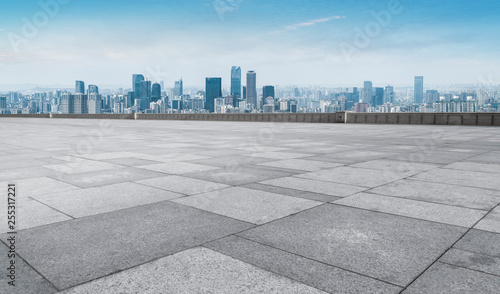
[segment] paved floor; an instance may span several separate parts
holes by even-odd
[[[30,119],[0,119],[0,183],[5,195],[7,183],[17,183],[17,253],[16,289],[7,285],[6,273],[0,273],[0,293],[9,293],[207,293],[498,293],[500,285],[500,128],[402,125],[288,124],[234,122]],[[2,201],[0,234],[0,268],[7,268],[6,201]]]

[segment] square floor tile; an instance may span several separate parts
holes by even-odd
[[[462,170],[467,171],[474,171],[492,173],[500,173],[500,164],[486,163],[481,163],[468,161],[464,161],[462,162],[457,162],[449,165],[443,166],[443,168],[450,169]]]
[[[348,196],[362,191],[366,190],[367,188],[341,184],[314,180],[310,179],[306,179],[295,177],[287,177],[283,178],[276,179],[259,182],[262,184],[286,188],[288,188],[306,191],[328,195],[342,197]]]
[[[24,260],[55,285],[59,289],[64,289],[177,252],[250,228],[250,224],[166,201],[147,205],[54,224],[18,232],[19,243],[17,250]],[[0,237],[4,240],[8,237],[4,234]]]
[[[484,211],[445,205],[399,198],[366,193],[360,193],[335,201],[333,203],[354,207],[404,216],[458,226],[472,227],[488,212]]]
[[[256,183],[252,183],[254,184],[249,184],[241,186],[242,187],[251,189],[264,191],[277,194],[307,199],[315,201],[324,202],[330,202],[335,200],[340,199],[340,197],[306,191],[275,186]]]
[[[427,163],[423,163],[404,161],[393,160],[383,159],[379,159],[355,164],[350,166],[360,168],[380,170],[389,170],[393,171],[407,175],[413,175],[422,172],[434,169],[439,167],[441,165]]]
[[[290,172],[275,170],[267,168],[244,166],[234,166],[236,167],[224,168],[206,172],[200,172],[184,174],[183,176],[193,178],[236,186],[258,182],[269,179],[284,177],[292,175]]]
[[[322,204],[319,202],[261,191],[238,187],[210,192],[193,196],[171,200],[174,202],[219,214],[245,221],[256,224],[263,224]]]
[[[184,162],[169,162],[167,163],[163,163],[150,165],[140,166],[139,168],[158,172],[170,174],[182,174],[194,172],[205,171],[209,171],[214,170],[219,168],[215,167],[190,163]]]
[[[445,263],[454,265],[491,274],[496,275],[500,277],[500,258],[482,254],[451,248],[444,256],[439,259],[439,261]]]
[[[308,173],[296,176],[299,177],[316,180],[326,181],[364,187],[374,187],[389,183],[409,176],[407,174],[396,172],[398,171],[386,170],[382,171],[369,169],[346,167],[339,167],[337,168]]]
[[[161,162],[131,157],[126,157],[124,158],[118,158],[106,160],[103,160],[106,162],[118,165],[127,166],[131,166],[131,167],[143,165],[150,165],[159,163]]]
[[[493,232],[498,233],[500,234],[500,206],[498,206],[493,210],[483,219],[474,227],[476,229]]]
[[[245,294],[260,293],[279,294],[283,293],[298,294],[325,294],[327,293],[289,279],[269,272],[206,248],[194,248],[116,274],[78,286],[60,293],[62,294],[95,293],[168,293],[182,294],[209,293],[231,294],[238,293]]]
[[[9,184],[16,184],[16,197],[21,198],[26,198],[34,196],[74,190],[79,190],[80,188],[70,184],[63,182],[47,177],[41,177],[37,178],[25,179],[9,182],[4,182],[0,183],[0,187],[5,187]]]
[[[313,161],[298,159],[289,159],[291,160],[274,161],[265,163],[261,163],[257,165],[279,168],[290,169],[309,171],[316,171],[329,168],[333,168],[344,165],[342,164],[338,164],[326,162]]]
[[[142,185],[133,183],[121,183],[112,185],[66,192],[36,196],[34,198],[47,205],[65,213],[75,218],[98,214],[162,201],[184,196],[183,195]]]
[[[445,169],[440,168],[414,176],[413,179],[424,180],[424,181],[445,183],[449,184],[475,187],[492,189],[496,190],[500,190],[500,181],[498,181],[499,175],[490,173]]]
[[[64,164],[48,165],[44,165],[44,168],[48,168],[57,172],[68,174],[74,174],[88,172],[107,170],[113,169],[122,168],[122,166],[109,163],[90,160],[76,160],[78,161],[68,162]]]
[[[179,193],[186,195],[193,195],[226,188],[231,187],[231,186],[219,183],[212,182],[189,178],[180,176],[173,175],[169,176],[156,178],[138,181],[136,182],[145,185]]]
[[[463,238],[454,245],[455,248],[483,254],[492,256],[500,258],[500,234],[496,233],[473,229],[466,234]]]
[[[309,210],[244,232],[239,235],[245,238],[335,266],[362,274],[401,286],[406,286],[431,264],[465,233],[467,229],[458,227],[363,210],[335,205],[326,204]]]

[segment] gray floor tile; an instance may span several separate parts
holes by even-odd
[[[205,246],[221,253],[243,261],[264,269],[303,283],[330,293],[378,293],[382,294],[395,293],[399,293],[402,288],[328,265],[290,253],[254,242],[236,236],[235,235],[206,244]]]
[[[500,181],[498,181],[498,174],[494,174],[481,172],[467,171],[444,169],[439,169],[432,170],[412,177],[415,179],[433,182],[437,182],[450,184],[457,185],[468,186],[498,190],[500,190]]]
[[[326,162],[311,161],[307,160],[299,159],[291,159],[287,160],[275,161],[265,163],[261,163],[257,165],[264,166],[273,167],[277,168],[292,169],[307,171],[315,171],[342,166],[342,164],[337,164]]]
[[[340,197],[323,194],[316,193],[305,191],[300,190],[274,186],[261,184],[257,183],[252,184],[244,185],[240,187],[242,187],[256,190],[260,190],[273,193],[306,199],[323,202],[330,202],[335,200],[340,199]]]
[[[406,286],[451,246],[467,230],[463,228],[357,209],[327,204],[280,220],[264,225],[239,234],[243,237],[332,265],[383,280],[401,286]]]
[[[187,195],[191,195],[203,193],[226,188],[231,187],[231,186],[219,183],[212,182],[189,178],[181,176],[171,175],[173,176],[169,176],[137,181],[137,183],[170,191]]]
[[[130,209],[117,211],[96,216],[58,223],[51,225],[22,231],[18,233],[19,242],[17,251],[25,260],[59,289],[63,289],[131,267],[158,258],[208,242],[251,227],[250,224],[227,218],[170,202],[165,201]],[[2,240],[6,240],[7,235],[1,235]]]
[[[260,157],[246,156],[241,156],[234,155],[230,156],[218,157],[203,159],[195,160],[189,162],[193,163],[205,165],[212,166],[227,168],[250,165],[274,161],[274,159],[269,159]]]
[[[476,224],[487,212],[485,211],[464,208],[426,202],[405,199],[366,193],[360,193],[332,202],[335,204],[343,205],[382,212],[414,218],[470,228]]]
[[[469,231],[466,235],[455,244],[454,247],[460,249],[492,256],[500,258],[500,234],[484,231],[474,229]]]
[[[441,262],[446,263],[474,270],[496,275],[500,277],[500,258],[462,250],[451,248],[445,255],[438,260]]]
[[[379,194],[391,196],[396,196],[406,198],[450,205],[476,209],[487,210],[491,209],[500,203],[500,198],[497,192],[492,190],[470,187],[466,187],[440,183],[436,183],[414,180],[401,180],[369,190],[369,192]]]
[[[443,168],[460,170],[469,171],[474,171],[492,173],[500,173],[500,164],[486,163],[481,163],[469,161],[465,161],[461,162],[457,162],[449,165],[443,166]]]
[[[225,189],[172,200],[174,202],[204,210],[256,224],[262,224],[320,205],[320,202],[261,191],[238,187]]]
[[[262,184],[281,187],[285,188],[289,188],[306,191],[323,194],[334,196],[343,197],[347,196],[366,190],[366,188],[348,185],[341,184],[315,180],[311,179],[306,179],[294,177],[286,177],[284,178],[275,179],[261,182],[259,183]]]
[[[436,293],[463,294],[474,293],[481,294],[486,294],[497,293],[500,288],[500,281],[499,277],[451,265],[440,263],[439,262],[435,264],[420,277],[406,290],[401,293],[406,294]]]
[[[220,168],[216,167],[184,162],[169,162],[167,163],[163,163],[150,165],[140,166],[138,168],[169,174],[183,174],[204,171],[202,172],[218,169]]]
[[[34,196],[67,191],[79,190],[80,188],[76,186],[60,181],[47,177],[40,177],[38,178],[24,179],[16,181],[8,182],[4,182],[0,183],[0,186],[6,186],[7,184],[16,183],[16,196],[21,198],[25,198]]]
[[[239,293],[243,294],[260,293],[277,294],[281,293],[300,294],[320,294],[324,292],[300,283],[266,271],[251,265],[205,248],[195,248],[175,254],[135,268],[64,291],[60,294],[97,293],[171,293],[179,294],[210,293],[230,294]]]
[[[51,194],[47,194],[40,196],[34,196],[34,198],[47,205],[76,218],[119,210],[162,201],[180,197],[184,195],[133,183],[120,183],[111,185],[93,188],[83,189],[74,191]]]
[[[12,281],[7,275],[8,269],[7,263],[11,260],[8,256],[10,250],[2,243],[0,243],[0,252],[2,264],[2,273],[0,276],[0,293],[11,294],[51,294],[57,291],[54,287],[27,264],[18,256],[14,259],[15,263],[15,279],[14,286],[7,284]]]
[[[146,179],[165,176],[166,174],[137,168],[130,167],[128,168],[121,168],[112,170],[91,172],[76,174],[58,174],[57,180],[82,188],[87,188],[103,186],[112,184],[121,183]]]
[[[242,166],[236,166],[238,167],[224,168],[215,170],[208,172],[200,172],[184,174],[183,176],[209,181],[238,186],[258,182],[265,180],[284,177],[292,175],[291,173],[265,168]]]
[[[500,234],[500,206],[498,206],[493,210],[483,219],[474,227],[476,229],[488,231],[498,233]]]
[[[103,160],[106,162],[118,165],[134,167],[135,166],[146,165],[150,165],[159,163],[161,162],[131,157],[126,157],[124,158],[118,158],[106,160]]]
[[[396,171],[388,170],[381,171],[377,170],[359,168],[345,167],[339,167],[332,169],[324,170],[298,175],[299,177],[316,180],[326,181],[363,187],[374,187],[389,183],[406,177],[408,176],[408,174],[400,173]]]
[[[421,172],[431,170],[440,166],[436,164],[424,163],[413,162],[383,159],[368,161],[351,165],[353,167],[380,170],[389,170],[393,171],[407,175],[411,175],[421,173]]]
[[[302,158],[307,157],[312,155],[310,154],[302,153],[284,152],[280,151],[278,152],[262,152],[247,154],[247,156],[251,156],[258,157],[273,159],[280,160],[291,159]]]

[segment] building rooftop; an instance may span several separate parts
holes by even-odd
[[[500,287],[500,133],[499,128],[456,126],[332,124],[184,121],[95,120],[0,118],[0,180],[3,193],[0,230],[1,293],[190,293],[496,293]],[[6,216],[7,184],[16,183],[16,287],[9,286],[6,272],[9,237]]]

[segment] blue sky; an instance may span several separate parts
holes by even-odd
[[[206,76],[222,76],[224,85],[228,85],[231,65],[240,65],[243,71],[257,70],[258,84],[348,86],[358,86],[366,79],[378,84],[411,85],[414,75],[425,75],[427,84],[451,84],[464,83],[475,84],[489,77],[500,81],[500,60],[498,53],[500,46],[500,2],[491,0],[464,1],[456,0],[432,1],[428,0],[346,1],[331,0],[321,1],[289,0],[285,1],[235,0],[131,1],[26,0],[22,1],[3,1],[0,5],[0,84],[36,83],[43,85],[72,85],[76,79],[100,85],[129,85],[132,73],[141,73],[153,80],[164,80],[168,86],[182,75],[186,85],[202,85]],[[26,35],[23,31],[26,19],[32,22],[38,17],[37,33]],[[47,16],[39,2],[57,4],[56,12]]]

